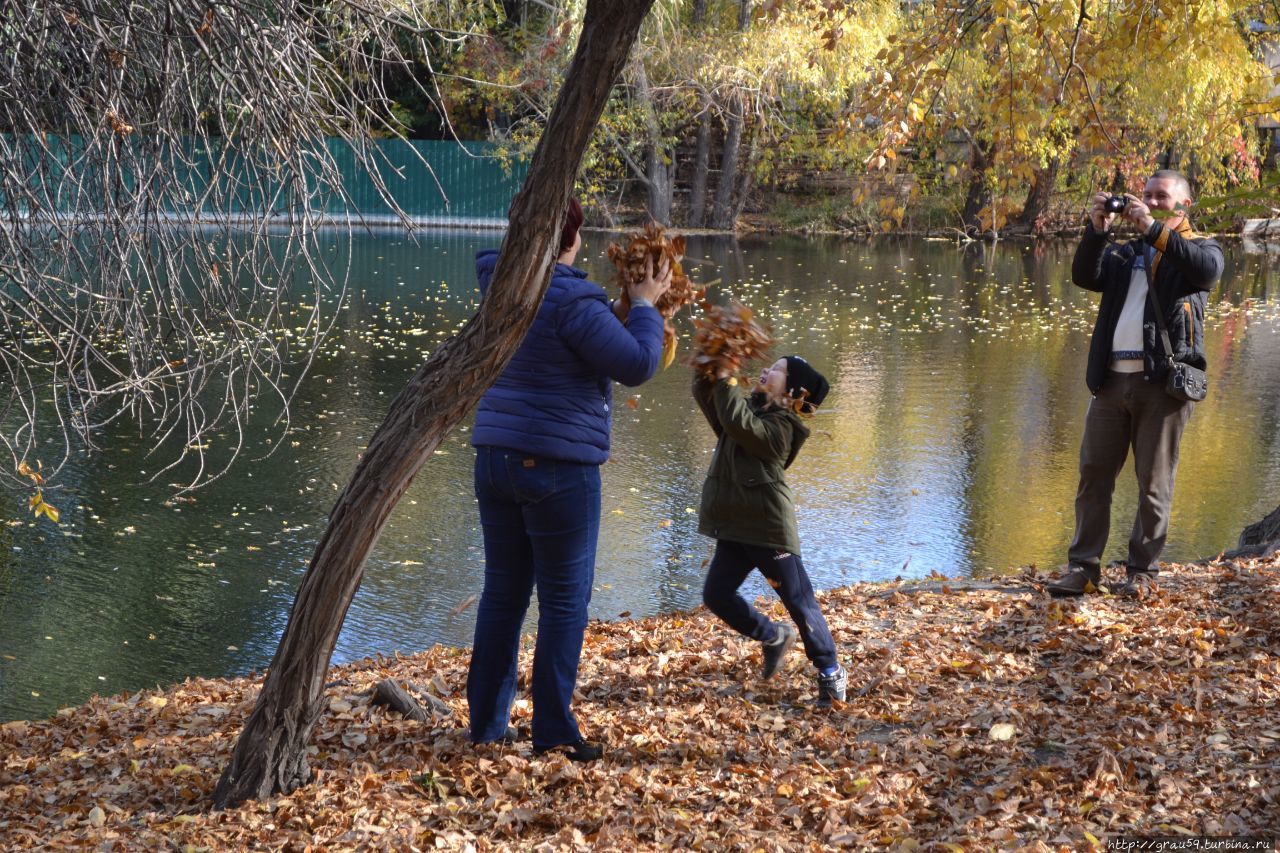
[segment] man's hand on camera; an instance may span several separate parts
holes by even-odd
[[[1155,221],[1150,212],[1150,208],[1139,198],[1131,194],[1125,194],[1129,202],[1123,213],[1124,218],[1136,227],[1140,233],[1145,233]]]
[[[1106,211],[1106,202],[1111,194],[1104,192],[1099,192],[1093,198],[1089,216],[1095,231],[1102,233],[1108,231],[1115,214]]]

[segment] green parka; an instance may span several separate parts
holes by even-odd
[[[712,538],[771,548],[800,556],[800,546],[792,493],[784,478],[784,470],[793,462],[810,432],[795,412],[777,407],[756,408],[746,391],[727,380],[711,381],[695,377],[693,394],[718,439],[702,492],[698,532]]]

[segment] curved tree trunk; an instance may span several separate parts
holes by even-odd
[[[289,619],[255,707],[215,790],[214,806],[220,808],[294,789],[311,779],[305,751],[321,707],[320,699],[331,655],[348,608],[361,581],[364,565],[393,509],[426,459],[500,373],[526,334],[548,285],[556,240],[581,157],[652,0],[589,0],[576,52],[521,189],[510,208],[510,225],[491,285],[476,316],[453,338],[436,350],[395,399],[333,509],[295,599]]]

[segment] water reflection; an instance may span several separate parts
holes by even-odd
[[[798,351],[825,370],[834,386],[803,455],[792,470],[808,568],[820,586],[931,573],[986,573],[1060,562],[1070,535],[1077,451],[1088,395],[1082,376],[1095,302],[1068,283],[1071,245],[957,247],[943,240],[864,243],[792,238],[690,241],[691,273],[702,281],[720,279],[715,298],[739,297],[773,320],[780,353]],[[22,495],[0,493],[0,622],[0,718],[38,715],[90,695],[264,667],[273,652],[295,589],[334,498],[395,394],[425,354],[472,315],[477,303],[471,259],[495,234],[426,234],[417,245],[394,233],[333,242],[332,257],[353,267],[351,299],[324,354],[301,387],[288,435],[271,430],[271,411],[251,423],[254,445],[231,475],[182,502],[164,484],[140,485],[150,464],[136,438],[122,430],[102,437],[108,453],[78,458],[51,499],[63,509],[62,526],[28,523]],[[1213,295],[1207,334],[1213,392],[1198,408],[1185,438],[1167,557],[1197,557],[1233,544],[1241,527],[1280,501],[1280,276],[1276,259],[1231,250],[1225,282]],[[604,469],[604,522],[592,615],[643,614],[696,605],[710,542],[697,535],[694,511],[713,438],[688,398],[688,371],[677,365],[637,391],[617,389],[613,460]],[[369,565],[338,645],[337,660],[470,640],[474,608],[457,609],[480,589],[482,557],[466,423],[443,443],[397,509]],[[1131,473],[1119,485],[1110,558],[1120,556],[1135,502]],[[597,277],[609,277],[604,234],[588,234],[583,264]]]

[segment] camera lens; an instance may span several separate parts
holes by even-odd
[[[1105,209],[1108,213],[1121,214],[1128,205],[1128,199],[1123,196],[1117,196],[1113,195],[1106,200],[1104,204]]]

